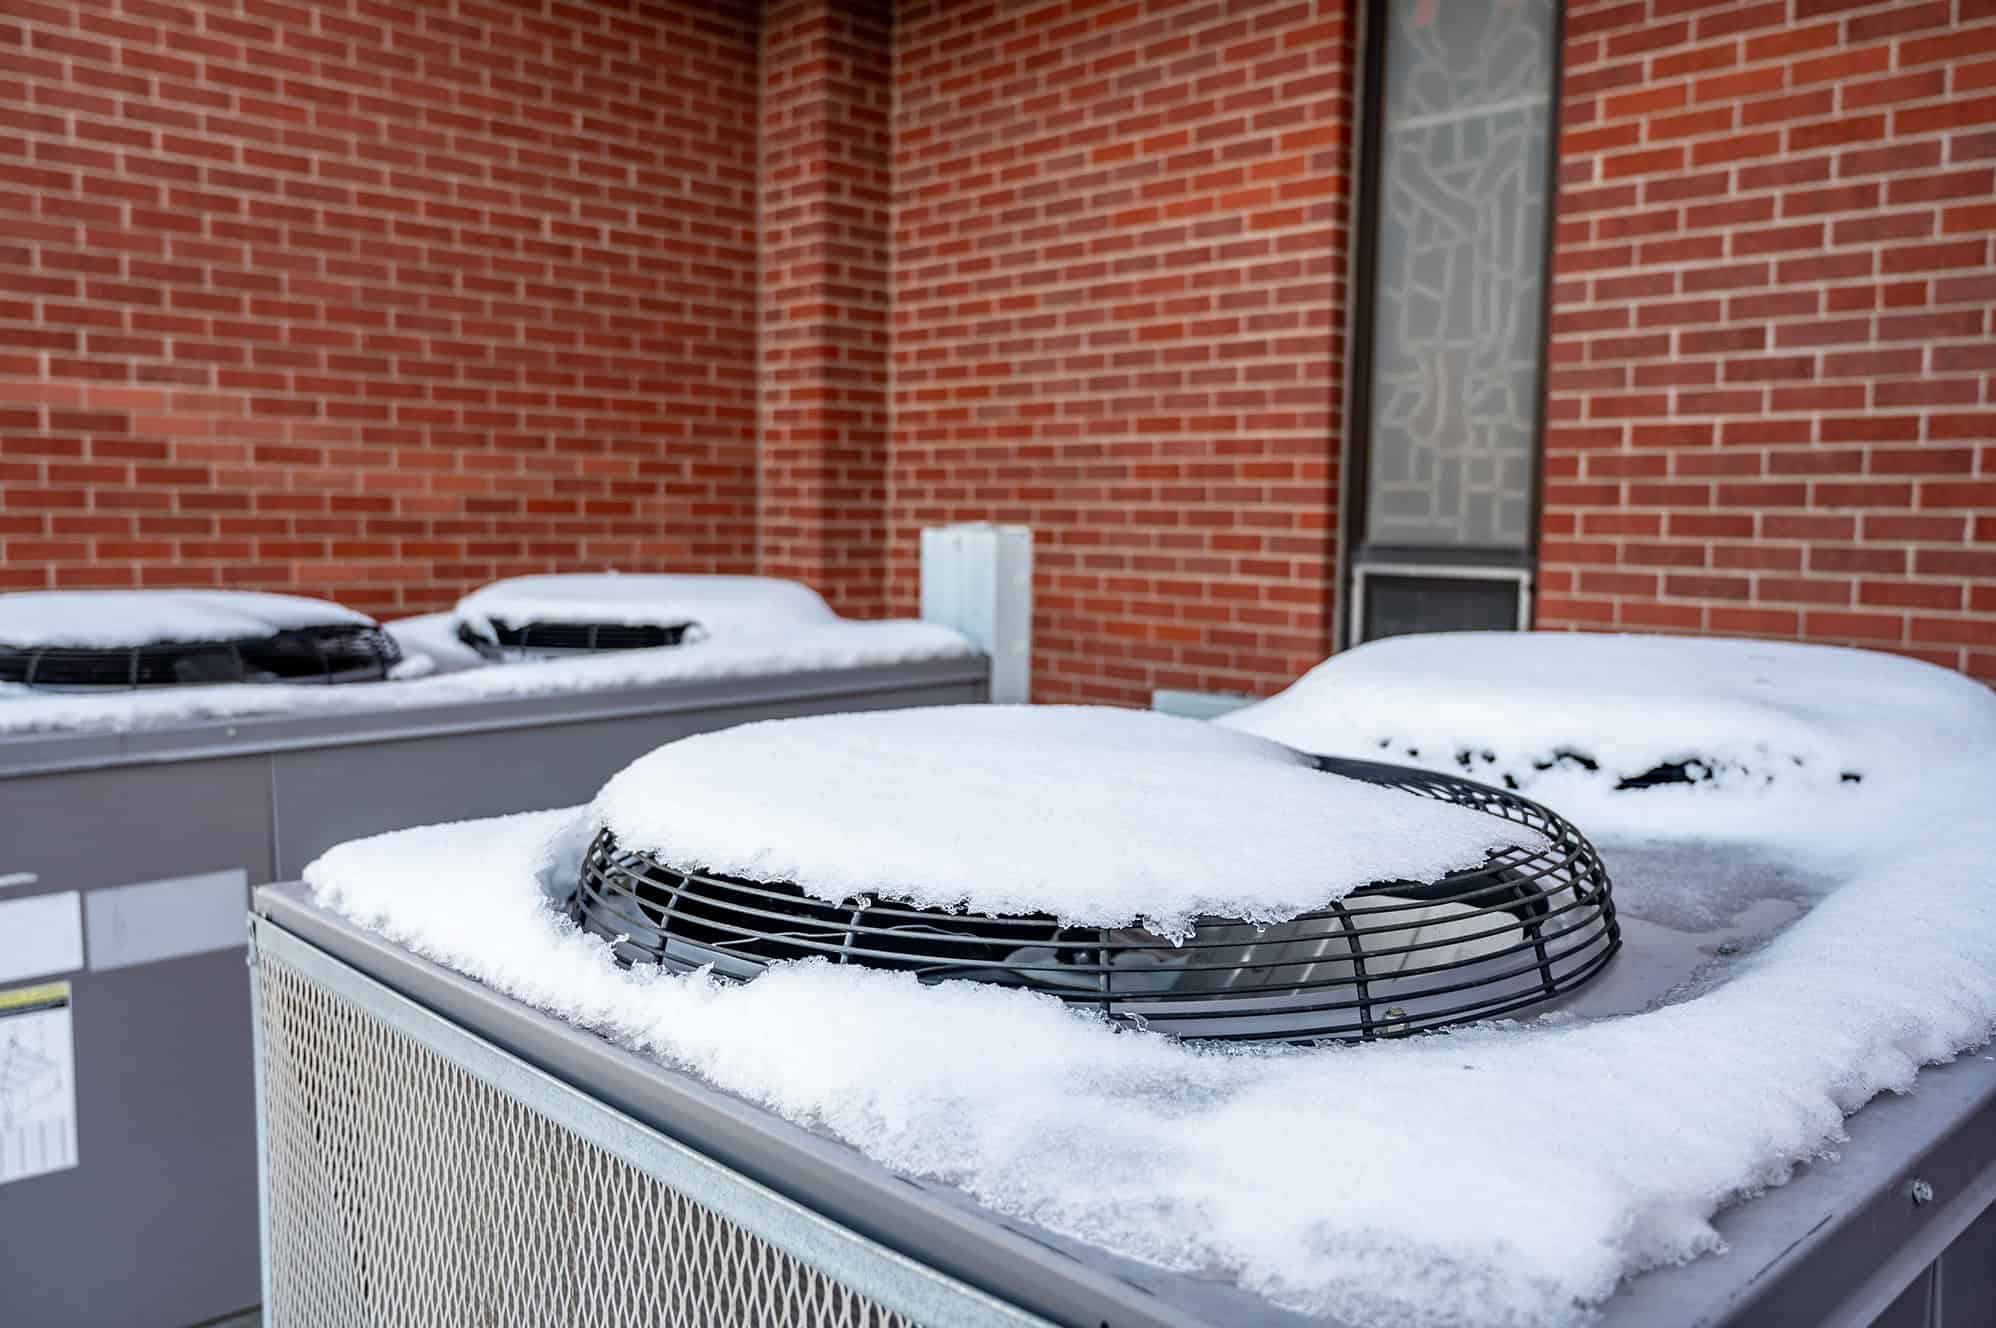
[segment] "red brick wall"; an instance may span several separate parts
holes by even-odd
[[[1547,468],[1542,624],[1797,637],[1902,650],[1996,681],[1996,82],[1996,3],[1986,0],[1730,3],[1607,0],[1569,6]]]
[[[753,4],[463,3],[10,0],[0,11],[0,587],[228,583],[326,593],[378,612],[429,607],[498,574],[576,566],[751,568],[753,557],[756,36]]]
[[[385,613],[430,607],[499,574],[587,566],[753,569],[807,578],[852,614],[913,610],[920,526],[986,516],[1038,531],[1041,696],[1138,702],[1156,685],[1269,690],[1320,658],[1330,639],[1355,34],[1349,0],[901,0],[627,3],[13,1],[0,12],[0,586],[223,583],[324,592]],[[1569,8],[1540,618],[1543,625],[1748,633],[1885,646],[1996,677],[1996,0],[1575,1]]]
[[[1354,37],[1344,0],[1136,3],[904,0],[896,32],[892,533],[892,605],[913,607],[918,527],[970,517],[1029,522],[1037,529],[1036,691],[1041,699],[1143,702],[1153,686],[1273,689],[1324,655],[1329,639]]]
[[[762,389],[759,548],[764,573],[807,580],[847,614],[870,616],[883,612],[887,498],[888,402],[891,4],[884,0],[774,0],[763,18],[762,186]]]

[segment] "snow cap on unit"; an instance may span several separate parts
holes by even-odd
[[[1847,648],[1748,640],[1564,633],[1468,632],[1406,636],[1372,642],[1334,656],[1274,697],[1225,715],[1217,723],[1314,751],[1412,764],[1516,788],[1593,830],[1659,828],[1665,819],[1689,817],[1708,828],[1714,789],[1757,795],[1731,802],[1742,818],[1765,815],[1769,798],[1829,807],[1865,792],[1905,791],[1938,763],[1996,750],[1996,702],[1986,687],[1949,670],[1907,658]]]
[[[596,803],[596,816],[626,847],[653,852],[669,864],[766,881],[787,881],[831,902],[864,895],[930,906],[1009,914],[1049,914],[1078,925],[1143,925],[1181,937],[1202,914],[1275,922],[1322,906],[1360,885],[1383,880],[1432,880],[1458,869],[1481,866],[1496,848],[1544,844],[1537,832],[1472,810],[1318,771],[1307,757],[1277,743],[1187,720],[1139,711],[1065,706],[958,706],[773,720],[680,739],[640,759],[610,781]]]
[[[518,627],[531,622],[584,623],[668,627],[693,624],[703,639],[769,635],[837,621],[838,617],[818,593],[798,582],[766,577],[694,574],[627,574],[613,573],[528,576],[495,582],[461,599],[454,610],[458,621],[491,638],[495,621]]]
[[[46,648],[121,649],[163,644],[262,640],[284,631],[321,626],[375,626],[373,619],[331,601],[263,592],[161,589],[0,592],[0,646],[22,649]]]

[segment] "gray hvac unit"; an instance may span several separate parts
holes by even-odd
[[[123,731],[88,728],[0,738],[0,1320],[39,1325],[196,1324],[258,1303],[255,1116],[243,918],[251,886],[291,877],[331,844],[407,826],[583,802],[618,768],[669,739],[751,720],[821,712],[983,701],[989,688],[986,658],[968,653],[957,658],[410,706],[393,686],[343,688],[339,712],[196,720]],[[245,674],[244,655],[212,651],[182,668],[182,680],[209,683]],[[61,673],[99,665],[78,658],[34,661],[41,683]],[[137,682],[173,680],[174,661],[139,660],[123,667],[153,670]]]
[[[990,1210],[950,1187],[895,1175],[856,1152],[434,965],[314,904],[302,886],[285,883],[255,892],[251,964],[256,995],[266,1298],[273,1321],[288,1326],[432,1322],[969,1325],[1320,1325],[1223,1282],[1150,1268]],[[1843,1156],[1717,1218],[1730,1252],[1637,1278],[1603,1307],[1603,1328],[1828,1324],[1970,1328],[1987,1323],[1996,1280],[1996,1060],[1971,1056],[1922,1072],[1917,1093],[1875,1102],[1851,1118]],[[1677,976],[1653,964],[1613,965],[1572,1000],[1577,1013],[1643,1010]]]

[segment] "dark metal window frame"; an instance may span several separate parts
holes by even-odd
[[[1339,566],[1331,609],[1334,650],[1363,642],[1362,578],[1368,574],[1400,573],[1415,565],[1428,575],[1457,574],[1476,579],[1519,578],[1521,631],[1536,621],[1538,556],[1545,504],[1545,439],[1548,411],[1555,247],[1558,219],[1566,4],[1560,0],[1553,3],[1540,320],[1540,353],[1535,394],[1527,548],[1522,552],[1465,550],[1446,561],[1430,550],[1367,545],[1366,526],[1370,480],[1374,346],[1377,329],[1377,258],[1384,131],[1385,62],[1390,0],[1361,0],[1359,34],[1358,143],[1347,289],[1352,303],[1346,331],[1347,362],[1344,428],[1339,467]]]

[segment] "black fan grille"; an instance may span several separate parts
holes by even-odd
[[[133,689],[173,686],[276,682],[343,684],[383,679],[404,658],[398,644],[385,632],[373,626],[339,625],[286,630],[265,638],[220,642],[169,643],[127,648],[29,648],[0,645],[0,680],[47,689]]]
[[[619,960],[686,971],[707,963],[724,975],[747,979],[772,962],[812,957],[913,972],[925,980],[972,979],[1026,988],[1099,1008],[1107,1017],[1187,1037],[1252,1040],[1370,1039],[1419,1031],[1516,1011],[1576,987],[1597,973],[1620,947],[1608,876],[1593,848],[1571,824],[1525,798],[1459,778],[1375,762],[1319,758],[1324,770],[1473,808],[1539,830],[1547,848],[1504,850],[1480,867],[1428,883],[1382,882],[1361,888],[1325,908],[1267,928],[1220,918],[1201,920],[1192,938],[1178,945],[1137,930],[1063,926],[1049,916],[962,913],[857,899],[835,904],[808,896],[795,885],[676,870],[647,854],[623,850],[608,829],[596,836],[583,865],[572,911],[586,929],[611,941]]]
[[[488,637],[467,624],[460,624],[458,638],[486,657],[495,659],[515,657],[524,652],[596,652],[654,648],[681,645],[695,625],[691,622],[667,625],[634,625],[614,623],[536,621],[517,626],[493,619],[493,635]]]

